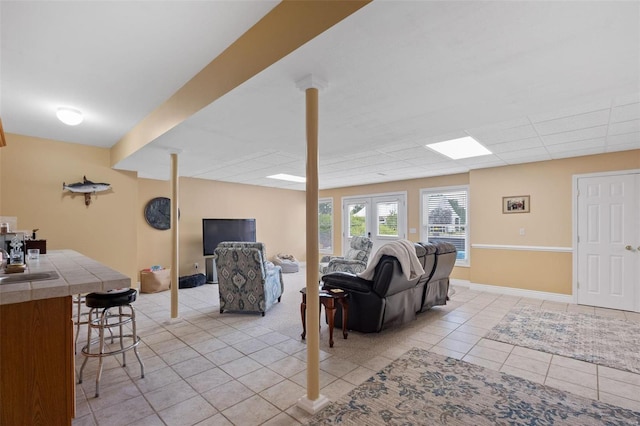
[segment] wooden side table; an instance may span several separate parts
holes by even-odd
[[[336,307],[335,302],[337,301],[341,306],[343,311],[342,320],[343,339],[347,339],[348,335],[347,325],[348,315],[348,293],[338,289],[326,290],[320,289],[319,294],[320,303],[324,306],[329,328],[330,341],[329,342],[331,348],[334,344],[333,336],[335,313]],[[303,330],[301,337],[303,341],[306,336],[306,288],[302,288],[300,291],[302,295],[301,307],[300,305]]]

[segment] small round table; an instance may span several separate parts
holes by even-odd
[[[320,303],[324,306],[329,328],[330,341],[329,342],[331,348],[334,344],[333,336],[334,322],[336,307],[335,302],[337,301],[341,305],[343,313],[342,318],[342,324],[343,338],[347,340],[348,334],[347,326],[348,314],[348,298],[349,294],[339,289],[333,289],[327,290],[319,289],[319,295]],[[300,305],[303,330],[301,337],[303,341],[306,336],[306,287],[300,290],[302,297],[301,307]]]

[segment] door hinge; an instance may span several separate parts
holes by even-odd
[[[577,285],[578,290],[580,288],[580,284],[578,280]]]
[[[577,236],[577,241],[579,244],[580,240],[580,236]]]

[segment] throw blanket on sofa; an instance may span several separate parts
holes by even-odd
[[[383,255],[393,256],[397,258],[401,266],[404,275],[408,280],[412,280],[425,273],[425,272],[416,254],[413,242],[401,239],[387,243],[378,250],[365,270],[361,273],[356,275],[362,278],[369,280],[373,279],[376,267],[378,262]]]

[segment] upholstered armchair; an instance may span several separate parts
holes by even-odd
[[[370,238],[358,236],[352,238],[350,244],[350,248],[344,257],[322,256],[319,271],[321,275],[333,272],[349,272],[355,274],[362,272],[366,269],[369,256],[371,252],[373,243]]]
[[[280,302],[284,287],[283,282],[281,268],[267,261],[264,244],[259,242],[221,242],[214,251],[215,254],[220,302],[220,313],[226,311],[257,312],[263,315],[276,301]]]

